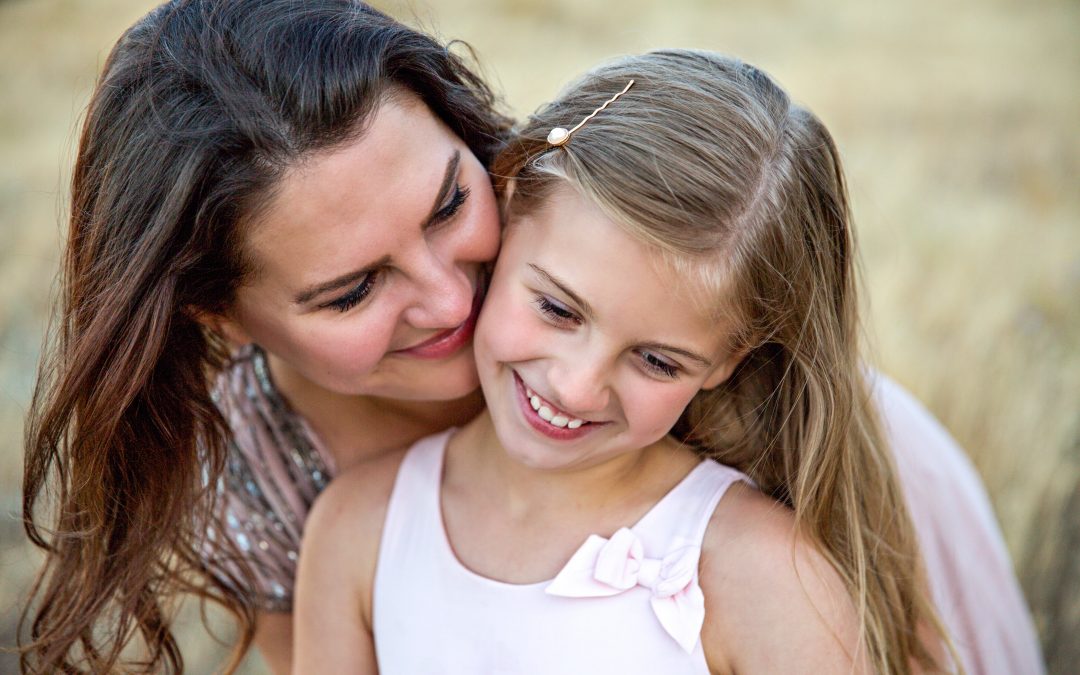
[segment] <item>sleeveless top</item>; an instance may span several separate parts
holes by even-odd
[[[643,673],[702,674],[709,673],[699,636],[704,617],[704,601],[697,574],[702,538],[716,505],[732,483],[750,480],[740,472],[712,461],[702,461],[634,525],[619,529],[608,538],[591,535],[553,580],[530,584],[510,584],[484,577],[466,568],[455,556],[444,528],[440,503],[441,475],[449,431],[416,442],[401,464],[388,506],[374,581],[373,624],[376,653],[381,675],[428,673],[459,674]]]
[[[266,611],[291,611],[294,581],[303,526],[313,502],[335,473],[334,461],[303,418],[296,414],[274,387],[264,352],[256,346],[250,345],[237,352],[215,382],[213,398],[231,429],[226,470],[217,485],[221,515],[217,530],[232,540],[254,569],[259,607]],[[237,568],[215,553],[214,542],[219,533],[210,527],[208,546],[204,556],[217,566],[235,572]]]
[[[934,599],[969,675],[1038,675],[1045,672],[1037,635],[985,488],[970,460],[939,422],[901,386],[882,374],[870,370],[867,378],[898,468],[899,477],[922,550]],[[332,458],[304,420],[294,412],[273,385],[264,353],[254,345],[239,350],[214,383],[214,397],[232,430],[226,475],[218,482],[223,524],[207,534],[228,536],[255,566],[261,608],[268,611],[290,611],[300,538],[312,502],[337,471]],[[211,540],[203,553],[207,560],[220,559]]]

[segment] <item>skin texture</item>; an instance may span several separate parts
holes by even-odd
[[[358,138],[340,147],[310,156],[288,170],[260,214],[248,226],[245,247],[257,272],[239,292],[229,315],[209,320],[238,345],[253,341],[267,351],[274,383],[298,413],[304,416],[333,455],[339,470],[475,416],[481,405],[470,338],[454,352],[435,359],[402,352],[470,321],[485,282],[485,267],[495,258],[500,241],[498,214],[488,174],[466,145],[411,95],[396,92],[382,103]],[[291,616],[265,613],[259,616],[255,641],[274,672],[287,672],[291,658]],[[371,273],[298,302],[304,291],[368,268]],[[364,299],[342,312],[331,305],[366,284],[373,281]]]
[[[638,519],[701,460],[665,434],[693,394],[728,377],[739,356],[722,351],[725,334],[683,294],[670,294],[675,279],[655,255],[569,188],[558,191],[543,210],[510,226],[476,336],[477,364],[490,409],[451,438],[446,457],[441,498],[447,534],[461,563],[478,574],[509,583],[533,583],[553,578],[589,534],[611,535],[618,528]],[[853,659],[858,634],[855,612],[837,575],[795,530],[793,513],[748,487],[736,485],[723,497],[706,532],[700,569],[707,610],[702,639],[711,672],[864,672],[862,659]],[[297,672],[376,672],[371,632],[371,593],[385,508],[402,454],[393,452],[338,478],[316,502],[301,555],[297,602]],[[522,408],[515,375],[562,410],[594,423],[595,429],[576,439],[555,441],[534,429]],[[704,355],[709,363],[692,365],[675,348]],[[661,373],[648,364],[660,361],[676,367],[674,378]],[[561,281],[563,289],[536,273],[537,266]]]

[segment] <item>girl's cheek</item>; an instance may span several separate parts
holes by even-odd
[[[632,420],[631,425],[638,428],[641,435],[658,439],[667,434],[675,424],[692,398],[694,392],[662,383],[657,386],[637,386],[633,398],[633,409],[636,413],[636,423]]]

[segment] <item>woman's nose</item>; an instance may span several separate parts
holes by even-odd
[[[419,328],[436,329],[452,328],[465,322],[472,311],[479,274],[470,275],[461,266],[445,263],[434,256],[426,256],[424,260],[420,261],[412,275],[413,286],[412,301],[405,313],[406,320],[412,325]]]

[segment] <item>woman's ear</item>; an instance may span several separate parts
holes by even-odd
[[[222,314],[209,312],[200,308],[188,307],[185,311],[191,318],[204,327],[220,336],[236,348],[254,342],[251,337],[238,322],[231,318]]]

